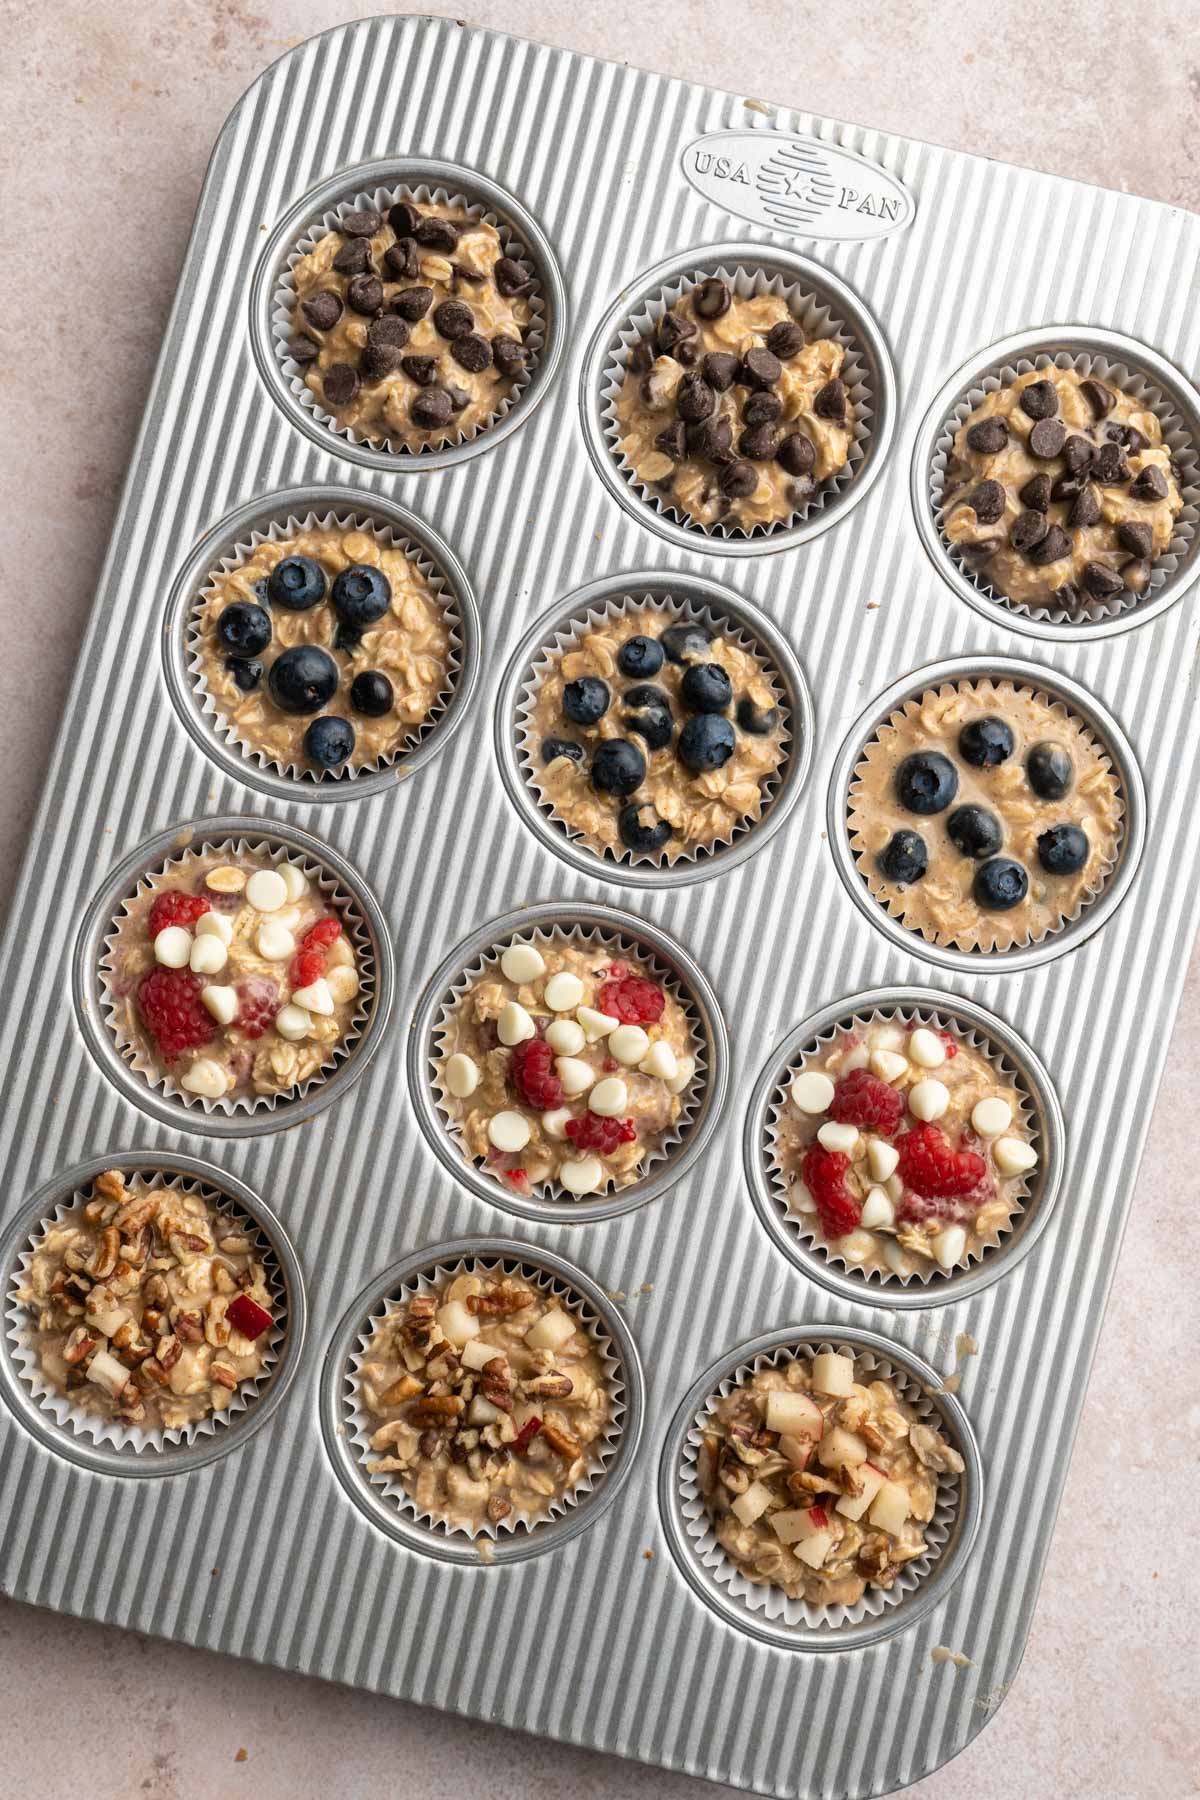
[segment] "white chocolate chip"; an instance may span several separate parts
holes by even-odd
[[[864,1042],[855,1046],[844,1054],[838,1066],[838,1071],[841,1076],[868,1066],[870,1059],[870,1050],[868,1045]]]
[[[946,1047],[940,1037],[929,1028],[919,1027],[909,1036],[908,1047],[909,1058],[920,1066],[929,1069],[940,1067],[947,1059]]]
[[[447,1088],[453,1097],[465,1099],[474,1093],[480,1081],[480,1070],[472,1058],[464,1053],[459,1052],[452,1055],[447,1061],[444,1068],[444,1076]]]
[[[255,910],[266,913],[278,911],[289,899],[287,885],[282,875],[275,869],[255,870],[246,883],[246,899]]]
[[[589,1098],[589,1107],[592,1112],[604,1117],[622,1117],[628,1108],[628,1091],[624,1081],[615,1077],[609,1077],[598,1082],[591,1090]]]
[[[325,977],[320,977],[305,987],[294,989],[292,996],[293,1003],[318,1016],[331,1016],[335,1010],[334,1000]]]
[[[214,935],[227,945],[231,942],[233,935],[233,918],[229,915],[211,909],[200,917],[193,928],[196,936]]]
[[[285,1004],[275,1016],[274,1027],[279,1035],[289,1041],[301,1041],[309,1035],[312,1027],[311,1015],[301,1005]]]
[[[837,1241],[839,1255],[850,1265],[862,1264],[871,1255],[875,1247],[875,1241],[868,1230],[855,1229]]]
[[[168,926],[158,932],[154,939],[154,955],[157,962],[169,968],[183,968],[188,964],[193,940],[191,934],[180,926]]]
[[[285,925],[274,919],[266,919],[260,924],[256,933],[255,941],[258,952],[264,959],[272,961],[282,961],[291,955],[295,948],[296,942],[294,935]]]
[[[830,1121],[821,1126],[817,1134],[818,1141],[827,1150],[852,1156],[858,1144],[859,1132],[855,1126]]]
[[[651,1044],[648,1052],[638,1065],[641,1073],[670,1082],[676,1078],[679,1072],[679,1062],[671,1046],[664,1040],[660,1039]]]
[[[867,1146],[867,1157],[870,1174],[876,1182],[884,1182],[893,1174],[898,1164],[899,1152],[894,1146],[877,1137],[870,1137]]]
[[[889,1197],[883,1188],[874,1185],[869,1191],[864,1201],[860,1218],[860,1225],[865,1229],[870,1230],[893,1225],[895,1220],[894,1208]]]
[[[882,1251],[883,1257],[890,1271],[898,1276],[907,1276],[911,1271],[911,1261],[896,1239],[889,1237],[883,1241]]]
[[[551,1022],[546,1031],[546,1042],[557,1055],[574,1056],[585,1047],[586,1040],[583,1028],[574,1019],[558,1018]]]
[[[341,965],[331,969],[326,978],[328,987],[335,1004],[346,1004],[355,998],[359,992],[360,982],[356,971],[350,967]]]
[[[525,943],[514,943],[505,950],[501,958],[501,969],[506,979],[519,986],[530,983],[543,973],[546,965],[543,956],[533,945]]]
[[[888,1050],[878,1050],[871,1055],[871,1071],[886,1083],[893,1084],[901,1080],[908,1070],[908,1060],[896,1052]]]
[[[1036,1151],[1027,1142],[1009,1137],[1000,1137],[993,1145],[993,1157],[997,1168],[1001,1174],[1008,1176],[1026,1173],[1035,1166],[1038,1159]]]
[[[828,1076],[818,1071],[810,1071],[797,1074],[790,1087],[791,1099],[798,1109],[809,1115],[819,1115],[827,1111],[834,1098],[834,1084]]]
[[[509,1001],[504,1006],[497,1021],[497,1031],[500,1043],[508,1047],[512,1047],[536,1035],[536,1028],[532,1018],[525,1008],[515,1001]]]
[[[933,1239],[932,1247],[935,1258],[942,1268],[948,1270],[956,1266],[962,1258],[965,1252],[967,1239],[965,1229],[960,1225],[954,1224],[945,1228]]]
[[[232,986],[208,985],[201,990],[201,1001],[212,1017],[221,1025],[229,1025],[237,1015],[239,1002],[236,988]]]
[[[588,1006],[578,1006],[576,1016],[583,1029],[588,1042],[593,1043],[606,1036],[619,1027],[620,1020]]]
[[[186,1091],[211,1099],[221,1098],[226,1093],[227,1079],[225,1068],[214,1059],[201,1057],[191,1064],[181,1078],[180,1085]]]
[[[488,1137],[493,1146],[502,1152],[509,1153],[519,1152],[528,1144],[531,1133],[530,1123],[522,1114],[509,1110],[504,1110],[494,1115],[488,1123]]]
[[[541,1126],[546,1135],[551,1138],[560,1140],[565,1138],[566,1132],[565,1127],[571,1115],[565,1107],[544,1113],[541,1117]]]
[[[884,1183],[887,1193],[897,1206],[904,1197],[904,1183],[899,1174],[893,1173]]]
[[[572,1160],[563,1163],[558,1176],[562,1186],[576,1195],[582,1195],[598,1191],[605,1183],[605,1174],[603,1164],[593,1156],[576,1161]]]
[[[815,1213],[817,1209],[816,1201],[805,1183],[797,1181],[791,1190],[789,1198],[791,1206],[796,1210],[802,1213]]]
[[[925,1122],[930,1122],[943,1116],[948,1109],[950,1096],[945,1084],[935,1078],[925,1078],[915,1084],[908,1094],[908,1106],[915,1117]]]
[[[895,1025],[876,1025],[871,1027],[868,1033],[868,1041],[872,1050],[884,1049],[901,1050],[904,1046],[907,1034],[902,1027]]]
[[[999,1096],[989,1096],[977,1102],[972,1111],[971,1118],[972,1126],[979,1136],[987,1138],[996,1137],[1005,1131],[1012,1122],[1013,1114],[1011,1106]]]
[[[632,1067],[637,1065],[648,1052],[650,1043],[648,1035],[639,1025],[623,1024],[609,1036],[608,1047],[612,1056],[622,1064]]]
[[[580,1005],[585,991],[583,982],[577,975],[569,971],[560,971],[549,979],[545,985],[543,996],[546,1004],[553,1012],[569,1012]]]
[[[192,940],[189,953],[189,967],[194,972],[204,974],[213,974],[219,972],[225,965],[228,953],[226,946],[220,938],[212,934],[207,934]]]
[[[668,1078],[666,1083],[669,1093],[674,1096],[681,1094],[691,1082],[695,1073],[696,1061],[693,1055],[686,1054],[678,1059],[678,1071],[674,1079]]]
[[[566,1095],[575,1096],[587,1091],[596,1080],[596,1072],[588,1062],[569,1056],[562,1056],[555,1059],[555,1070]]]
[[[308,891],[310,886],[308,879],[298,865],[290,862],[284,862],[279,865],[277,871],[284,883],[286,891],[286,899],[290,902],[298,902]]]

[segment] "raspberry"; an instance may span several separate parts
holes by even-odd
[[[326,949],[342,935],[342,927],[340,921],[330,916],[318,920],[301,939],[301,950],[320,948]]]
[[[157,966],[142,979],[137,992],[137,1007],[164,1060],[172,1061],[181,1050],[200,1046],[210,1041],[217,1031],[216,1023],[203,1005],[200,996],[203,983],[201,977],[189,970]]]
[[[279,997],[277,984],[267,977],[253,977],[238,985],[239,1007],[235,1022],[238,1029],[246,1036],[253,1039],[261,1037],[273,1020],[279,1008]]]
[[[845,1177],[850,1167],[850,1159],[843,1153],[829,1151],[814,1141],[806,1152],[802,1167],[802,1179],[815,1201],[824,1236],[831,1239],[841,1238],[854,1229],[859,1221],[861,1206],[845,1188]]]
[[[318,948],[300,950],[294,958],[291,969],[291,980],[293,988],[306,988],[324,975],[326,963],[325,953]]]
[[[208,900],[201,896],[188,894],[177,890],[170,890],[157,895],[151,907],[148,919],[148,931],[152,940],[166,927],[179,926],[189,930],[210,908]]]
[[[852,1071],[836,1083],[833,1099],[829,1109],[830,1117],[836,1122],[874,1130],[886,1137],[892,1137],[907,1110],[904,1096],[868,1070],[860,1068]]]
[[[623,975],[603,984],[598,997],[598,1009],[607,1015],[619,1018],[623,1023],[644,1024],[657,1022],[661,1018],[665,1004],[665,996],[662,990],[645,978]]]
[[[945,1048],[947,1060],[953,1059],[958,1053],[959,1046],[956,1038],[952,1032],[946,1030],[942,1030],[937,1033]]]
[[[597,1115],[589,1111],[578,1118],[567,1120],[565,1132],[578,1149],[596,1151],[602,1155],[610,1155],[622,1143],[636,1140],[636,1129],[632,1119],[619,1120],[615,1118]]]
[[[986,1165],[982,1157],[971,1151],[955,1150],[942,1131],[932,1124],[926,1124],[904,1134],[897,1142],[899,1157],[897,1171],[907,1188],[924,1197],[939,1198],[961,1197],[973,1191],[986,1176]]]
[[[544,1040],[535,1037],[524,1041],[513,1048],[510,1059],[510,1079],[520,1098],[530,1107],[539,1112],[552,1111],[561,1106],[564,1097],[562,1083],[553,1072],[554,1054],[551,1048]]]

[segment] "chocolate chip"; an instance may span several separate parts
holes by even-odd
[[[676,420],[657,435],[654,441],[657,448],[674,460],[681,460],[686,453],[686,428],[682,421]]]
[[[461,368],[469,373],[477,374],[492,365],[492,348],[488,340],[479,333],[472,332],[455,338],[451,346],[451,355]]]
[[[801,478],[789,483],[786,492],[786,497],[792,509],[797,509],[806,505],[816,490],[816,483],[810,478]]]
[[[778,419],[782,412],[782,398],[772,391],[752,392],[747,398],[742,409],[742,420],[748,425],[756,425],[772,422]]]
[[[1130,474],[1122,447],[1114,442],[1108,442],[1100,446],[1095,457],[1090,471],[1091,479],[1102,485],[1117,485],[1129,480]]]
[[[384,271],[391,280],[413,280],[420,273],[420,258],[418,246],[412,238],[404,238],[399,240],[385,251],[383,259]]]
[[[753,460],[770,460],[775,457],[778,441],[778,434],[774,423],[763,423],[748,427],[742,433],[739,440],[739,452],[743,457]]]
[[[721,317],[728,312],[731,304],[731,294],[727,283],[718,278],[711,278],[699,284],[693,292],[692,299],[693,308],[698,317],[708,320],[714,320]]]
[[[1063,455],[1067,470],[1073,474],[1079,474],[1088,468],[1095,455],[1095,448],[1089,440],[1077,434],[1068,437],[1063,447]]]
[[[452,341],[473,332],[475,324],[474,315],[469,307],[462,302],[455,300],[444,300],[436,308],[433,316],[436,329],[443,338]]]
[[[507,297],[512,297],[525,292],[534,286],[532,280],[518,262],[510,257],[505,256],[498,259],[493,268],[493,276],[498,292]]]
[[[1078,495],[1085,483],[1086,476],[1079,474],[1064,474],[1053,480],[1051,488],[1051,498],[1055,501],[1071,501]]]
[[[1143,502],[1152,502],[1164,499],[1169,495],[1169,485],[1161,468],[1154,464],[1147,464],[1135,477],[1130,488],[1131,497]]]
[[[1049,474],[1039,473],[1030,478],[1019,491],[1019,498],[1026,507],[1037,512],[1046,512],[1051,502],[1052,492],[1052,482]]]
[[[1008,429],[1003,419],[993,416],[976,422],[968,431],[966,441],[969,448],[981,454],[992,455],[1001,452],[1008,443]]]
[[[1040,513],[1030,510],[1021,513],[1013,523],[1010,533],[1010,540],[1014,548],[1020,552],[1027,553],[1040,543],[1046,536],[1049,528],[1046,518]]]
[[[795,356],[805,347],[806,339],[803,328],[793,320],[781,320],[771,328],[766,340],[768,349],[782,360],[789,360]]]
[[[1126,586],[1135,591],[1140,591],[1148,583],[1151,572],[1151,563],[1147,559],[1131,558],[1122,565],[1122,577]]]
[[[1116,395],[1095,378],[1087,378],[1080,383],[1080,391],[1086,400],[1096,421],[1106,417],[1115,404]]]
[[[1151,558],[1153,547],[1153,531],[1151,526],[1146,522],[1124,521],[1118,524],[1116,532],[1118,543],[1135,558],[1146,559]]]
[[[326,331],[332,328],[342,316],[343,306],[341,298],[330,290],[322,290],[301,302],[301,310],[309,324],[316,330]]]
[[[319,354],[319,346],[311,339],[301,334],[288,340],[287,349],[289,355],[298,365],[307,366],[316,360]]]
[[[1066,428],[1058,419],[1047,418],[1038,421],[1034,426],[1029,437],[1029,448],[1033,455],[1042,459],[1048,459],[1057,456],[1062,450],[1067,437]]]
[[[413,400],[410,411],[414,423],[425,429],[431,429],[448,424],[452,414],[451,397],[442,389],[430,388],[422,391]]]
[[[426,315],[434,301],[434,289],[423,286],[403,288],[393,298],[391,304],[393,312],[403,319],[415,323]]]
[[[765,347],[755,347],[745,354],[742,364],[742,378],[746,385],[760,389],[768,389],[781,377],[782,367],[777,357]]]
[[[348,285],[346,296],[348,305],[361,315],[370,317],[378,314],[382,310],[384,298],[382,282],[372,273],[353,276]]]
[[[385,316],[373,321],[367,330],[367,341],[370,346],[388,345],[402,348],[408,343],[410,335],[408,326],[402,318],[394,316]]]
[[[724,464],[732,460],[732,429],[728,420],[715,415],[690,425],[686,429],[688,449],[694,454],[717,464]]]
[[[654,352],[648,340],[641,339],[631,349],[627,362],[627,367],[630,372],[639,375],[645,374],[652,367],[654,359]]]
[[[691,372],[683,377],[676,392],[676,409],[680,419],[690,422],[694,422],[710,416],[716,408],[716,395],[698,372]]]
[[[365,209],[348,213],[339,218],[338,228],[342,234],[348,237],[369,239],[381,230],[383,221],[379,211]]]
[[[415,207],[406,202],[399,202],[392,205],[387,212],[387,222],[393,231],[397,239],[412,238],[421,216]]]
[[[430,387],[437,379],[439,370],[438,358],[426,355],[411,355],[403,358],[401,365],[404,373],[420,387]]]
[[[697,328],[693,321],[668,312],[659,323],[656,333],[656,341],[659,355],[674,356],[681,345],[696,334]]]
[[[751,462],[735,459],[722,469],[719,478],[719,484],[722,492],[729,498],[740,498],[747,497],[756,491],[758,484],[758,475]]]
[[[1149,441],[1134,426],[1128,425],[1123,428],[1123,442],[1128,452],[1132,454],[1148,447]]]
[[[683,366],[689,368],[695,367],[700,359],[700,347],[698,339],[689,339],[679,343],[673,353],[675,359]]]
[[[1067,582],[1052,592],[1051,598],[1061,609],[1072,612],[1078,609],[1082,600],[1082,595],[1078,587],[1073,582]]]
[[[360,379],[357,370],[351,365],[344,363],[334,363],[325,371],[322,384],[323,397],[329,406],[336,410],[344,407],[351,403],[359,391]]]
[[[835,377],[825,384],[817,393],[813,402],[813,411],[817,417],[844,424],[846,414],[847,396],[845,385],[840,379]]]
[[[465,409],[470,403],[472,397],[469,392],[452,381],[446,381],[445,390],[453,412],[459,412]]]
[[[1047,379],[1042,379],[1028,385],[1019,395],[1019,404],[1028,417],[1036,421],[1052,418],[1058,411],[1058,395],[1053,383]]]
[[[368,344],[363,353],[363,370],[370,380],[381,380],[401,369],[404,359],[400,346],[386,343]]]
[[[1051,524],[1042,540],[1028,552],[1029,561],[1038,566],[1045,566],[1069,556],[1071,549],[1071,542],[1065,531],[1056,524]]]
[[[1082,573],[1082,585],[1093,599],[1109,599],[1122,591],[1124,584],[1121,577],[1108,566],[1097,561],[1090,561],[1084,565]]]
[[[736,379],[739,368],[739,359],[731,353],[719,352],[710,352],[705,355],[701,366],[704,377],[710,387],[717,392],[724,392],[731,388]]]
[[[500,335],[492,338],[492,351],[493,361],[503,376],[513,378],[527,365],[528,353],[524,345],[515,339]]]
[[[369,239],[360,237],[351,237],[339,249],[333,260],[334,271],[348,275],[363,273],[371,270],[371,245]]]
[[[787,434],[778,444],[774,455],[784,471],[794,476],[804,476],[810,474],[815,465],[816,453],[813,444],[803,433],[798,431]]]
[[[459,236],[459,227],[450,221],[443,218],[430,216],[421,218],[416,225],[413,235],[418,243],[424,247],[444,252],[451,251],[456,248]]]
[[[1091,527],[1100,521],[1102,514],[1098,497],[1095,488],[1089,483],[1085,483],[1071,504],[1067,518],[1067,524],[1073,530]]]
[[[980,483],[967,498],[967,505],[974,511],[979,522],[985,524],[995,523],[1003,516],[1006,506],[1006,496],[1004,488],[999,482],[989,479]]]

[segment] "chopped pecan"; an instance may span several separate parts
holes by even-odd
[[[932,1427],[918,1422],[912,1426],[909,1433],[909,1442],[919,1461],[927,1468],[938,1473],[962,1473],[965,1466],[961,1455],[945,1442]]]
[[[157,1361],[164,1371],[169,1371],[177,1364],[182,1353],[182,1344],[176,1336],[169,1334],[159,1339],[156,1349]]]
[[[464,1409],[465,1403],[461,1396],[452,1395],[442,1396],[427,1395],[413,1405],[411,1416],[414,1423],[423,1425],[441,1422],[456,1418]]]
[[[119,1201],[124,1197],[126,1190],[123,1174],[118,1170],[104,1170],[94,1178],[93,1186],[97,1195],[108,1201]]]
[[[487,1515],[490,1520],[497,1522],[508,1516],[512,1510],[512,1505],[510,1500],[502,1494],[492,1494],[487,1503]]]
[[[491,1291],[468,1296],[465,1303],[469,1312],[476,1316],[499,1317],[519,1312],[531,1303],[532,1295],[530,1290],[516,1283],[505,1281]]]
[[[202,1316],[198,1311],[178,1312],[174,1324],[175,1333],[184,1342],[202,1342],[204,1338],[204,1326]]]
[[[137,1371],[138,1383],[147,1390],[152,1386],[166,1387],[168,1380],[167,1372],[156,1357],[150,1356],[141,1362]]]
[[[728,1491],[736,1495],[746,1492],[750,1484],[750,1476],[746,1470],[737,1463],[726,1458],[721,1463],[719,1471],[719,1480]]]
[[[553,1450],[568,1462],[575,1462],[582,1454],[582,1445],[571,1433],[549,1421],[543,1421],[542,1434]]]
[[[404,1375],[390,1386],[379,1396],[379,1404],[383,1406],[392,1406],[401,1404],[422,1392],[422,1384],[410,1375]]]
[[[511,1413],[513,1409],[511,1374],[505,1357],[498,1356],[485,1365],[480,1374],[480,1392],[482,1397],[501,1411]]]
[[[87,1271],[95,1280],[103,1280],[113,1274],[117,1264],[120,1247],[120,1233],[115,1226],[110,1225],[104,1228],[100,1234],[96,1247],[87,1265]]]
[[[73,1330],[64,1347],[63,1353],[64,1361],[70,1366],[80,1363],[97,1347],[98,1338],[84,1327],[80,1326]]]
[[[214,1360],[209,1371],[212,1381],[230,1391],[236,1390],[239,1378],[236,1371],[230,1366],[221,1362]]]
[[[858,1427],[858,1434],[870,1448],[878,1452],[885,1450],[887,1445],[887,1440],[884,1434],[868,1420],[864,1420]]]
[[[117,1213],[113,1221],[123,1234],[131,1238],[136,1236],[148,1227],[158,1214],[162,1198],[156,1191],[132,1197]]]
[[[441,1443],[441,1439],[437,1433],[431,1430],[426,1430],[421,1435],[418,1441],[418,1450],[422,1457],[432,1459],[437,1453]]]
[[[573,1390],[574,1385],[570,1377],[560,1371],[554,1371],[528,1379],[523,1384],[524,1390],[527,1394],[545,1398],[563,1399],[569,1397]]]

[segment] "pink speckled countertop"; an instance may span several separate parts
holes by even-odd
[[[365,10],[309,0],[101,0],[4,0],[0,114],[10,248],[6,292],[23,298],[0,367],[9,454],[3,467],[0,698],[1,903],[29,825],[167,311],[209,148],[228,108],[262,66],[297,40]],[[911,1791],[925,1799],[1177,1800],[1200,1793],[1200,1683],[1195,1391],[1196,1087],[1200,1080],[1200,959],[1194,960],[1024,1667],[993,1723],[957,1762]],[[727,14],[701,0],[648,8],[642,0],[598,0],[585,10],[560,0],[496,0],[473,7],[469,20],[1200,208],[1200,51],[1193,0],[1159,0],[1151,9],[1108,0],[1067,0],[1052,10],[1007,0],[885,9],[857,0],[809,17],[836,22],[837,41],[806,36],[800,8],[743,0]],[[552,1800],[677,1800],[733,1791],[0,1602],[0,1795],[41,1800],[85,1792],[95,1800],[305,1800],[309,1796],[436,1800],[483,1792]],[[949,1664],[927,1679],[953,1681]]]

